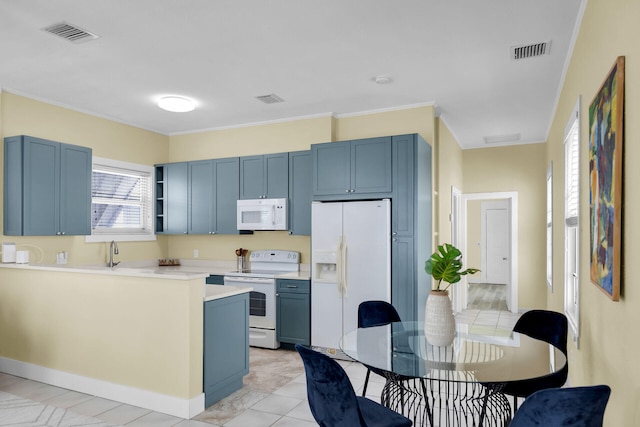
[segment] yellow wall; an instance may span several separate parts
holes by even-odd
[[[170,137],[170,158],[172,162],[263,154],[303,150],[309,149],[311,144],[332,141],[332,128],[333,118],[329,116],[315,118],[295,120],[285,122],[234,128],[232,129],[218,130],[180,135]]]
[[[425,106],[408,109],[398,110],[393,111],[356,115],[350,115],[336,119],[336,128],[335,137],[337,141],[372,137],[388,135],[398,135],[416,133],[420,134],[428,143],[433,144],[435,128],[434,117],[435,112],[433,106]]]
[[[525,145],[467,150],[463,150],[464,193],[509,192],[518,192],[518,307],[523,308],[546,308],[545,255],[546,168],[546,149],[544,144],[529,144]]]
[[[329,115],[310,118],[227,129],[208,131],[169,137],[13,94],[5,92],[0,95],[0,137],[24,134],[92,148],[95,156],[148,165],[160,163],[303,150],[309,149],[311,144],[384,135],[419,133],[430,143],[434,138],[434,109],[430,106],[336,118]],[[200,259],[234,260],[236,247],[255,249],[287,249],[301,252],[301,262],[309,264],[309,236],[290,236],[285,232],[257,232],[253,235],[199,236],[159,236],[155,242],[121,242],[119,260],[132,261],[166,257],[193,258],[194,250],[198,250]],[[53,237],[5,237],[1,240],[17,242],[18,248],[30,250],[32,263],[54,263],[56,252],[67,251],[69,264],[101,263],[107,260],[108,245],[104,243],[85,243],[84,237],[57,236]]]
[[[438,233],[435,243],[439,244],[451,242],[452,235],[451,230],[451,192],[452,186],[461,191],[463,190],[463,181],[462,150],[452,134],[442,120],[438,119],[436,128],[437,134],[435,146],[434,163],[435,174],[434,181],[434,188],[437,193],[434,198],[434,206],[435,216],[434,221],[436,225],[435,229]]]
[[[147,165],[151,165],[167,161],[169,152],[169,140],[166,136],[52,105],[9,93],[3,92],[0,96],[2,102],[0,112],[0,136],[3,141],[6,136],[21,135],[28,135],[92,148],[94,156]],[[12,236],[3,236],[1,240],[15,242],[19,249],[29,250],[31,262],[55,264],[55,253],[62,251],[68,252],[68,262],[77,264],[106,262],[109,244],[101,243],[86,243],[83,236],[24,237]],[[153,259],[163,257],[166,251],[166,241],[161,239],[153,242],[129,242],[120,244],[121,258],[130,261],[144,259]],[[4,157],[4,150],[0,150],[0,156]],[[0,183],[5,178],[0,173]],[[0,218],[4,215],[0,209]]]
[[[481,261],[481,206],[482,200],[468,200],[466,208],[467,222],[466,226],[467,238],[466,242],[465,265],[479,268],[483,268]],[[480,283],[482,278],[482,273],[478,273],[468,277],[467,281],[471,283]]]
[[[429,142],[433,139],[433,107],[428,106],[401,110],[336,118],[328,116],[277,123],[210,131],[185,135],[174,136],[170,137],[170,161],[178,161],[272,153],[310,149],[311,144],[388,135],[419,133]],[[308,236],[289,236],[287,232],[271,231],[238,236],[169,236],[169,256],[173,258],[192,258],[194,249],[198,250],[201,259],[235,260],[235,248],[242,247],[252,250],[265,249],[283,249],[300,251],[302,263],[310,263],[310,240]]]
[[[308,150],[311,144],[386,135],[420,133],[430,144],[434,138],[434,109],[430,106],[336,118],[329,115],[303,119],[179,135],[169,137],[5,92],[0,95],[0,137],[24,134],[92,148],[95,156],[148,165],[160,163],[304,150]],[[301,252],[301,262],[310,263],[309,236],[289,236],[287,232],[257,232],[253,235],[197,236],[159,236],[156,242],[121,242],[119,260],[130,261],[167,257],[180,258],[193,258],[194,250],[198,250],[200,259],[234,260],[236,248],[261,249],[287,249]],[[104,243],[85,243],[84,237],[57,236],[53,237],[4,237],[2,241],[15,241],[20,249],[30,250],[32,263],[54,263],[56,252],[67,251],[70,264],[99,263],[107,260],[108,245]]]
[[[640,113],[640,93],[636,85],[640,78],[640,32],[637,27],[640,14],[640,2],[625,0],[589,0],[587,5],[550,133],[546,154],[554,165],[554,242],[554,287],[559,290],[548,296],[548,306],[562,311],[563,303],[562,287],[563,249],[562,217],[563,171],[563,133],[570,114],[579,96],[582,97],[580,176],[580,274],[581,335],[578,348],[574,342],[569,343],[570,380],[573,385],[583,385],[605,383],[611,386],[613,391],[605,416],[605,426],[640,426],[640,370],[638,364],[640,345],[635,329],[640,323],[640,287],[631,267],[640,257],[640,221],[636,213],[640,207],[640,193],[635,185],[640,183],[640,169],[634,163],[640,156],[640,122],[636,119]],[[620,302],[612,302],[589,281],[589,251],[588,134],[588,107],[619,54],[626,56],[624,151],[622,288]]]

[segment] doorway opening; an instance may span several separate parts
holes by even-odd
[[[470,301],[477,299],[478,292],[468,292],[471,283],[484,285],[473,289],[482,293],[481,300],[491,299],[492,295],[498,298],[503,295],[507,310],[513,313],[518,313],[518,271],[517,248],[518,243],[517,230],[518,204],[517,192],[494,192],[461,194],[460,215],[452,216],[452,227],[459,230],[459,246],[465,255],[464,265],[481,268],[482,272],[473,276],[467,276],[462,286],[455,286],[452,297],[454,311],[459,312],[468,307]]]

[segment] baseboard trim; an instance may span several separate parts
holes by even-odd
[[[24,362],[8,358],[0,357],[0,371],[12,375],[83,393],[167,414],[185,419],[189,419],[204,411],[204,392],[191,399],[184,399],[137,388],[113,383]]]

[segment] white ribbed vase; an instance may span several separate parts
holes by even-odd
[[[451,301],[449,297],[448,291],[431,291],[427,299],[426,304],[424,327],[425,335],[429,343],[434,346],[448,346],[452,343],[455,336],[455,318],[453,313]]]

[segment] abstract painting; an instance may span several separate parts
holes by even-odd
[[[621,262],[622,192],[624,93],[624,56],[620,56],[616,60],[607,77],[589,107],[589,139],[590,241],[590,280],[614,301],[618,301],[620,294]]]

